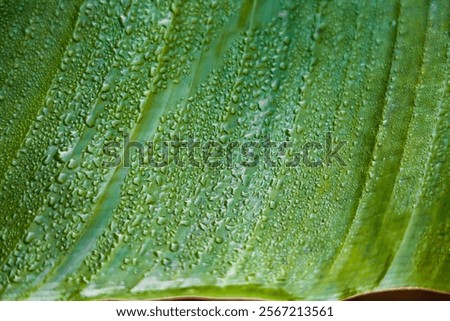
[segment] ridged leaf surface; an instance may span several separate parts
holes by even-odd
[[[101,299],[160,298],[169,296],[250,297],[281,299],[336,299],[370,291],[404,287],[418,287],[450,292],[450,119],[449,114],[450,94],[450,1],[444,0],[351,1],[265,0],[27,1],[1,0],[0,9],[0,299]],[[315,155],[302,155],[298,166],[286,166],[287,152],[274,167],[261,159],[251,167],[238,162],[214,168],[202,160],[197,164],[153,166],[141,162],[136,148],[130,148],[130,163],[105,167],[112,159],[105,145],[116,142],[120,153],[126,142],[157,142],[179,140],[221,143],[262,141],[268,137],[275,142],[287,142],[294,152],[304,151],[309,141],[315,143]],[[341,143],[338,157],[323,158]],[[307,163],[315,157],[322,157],[322,163]]]

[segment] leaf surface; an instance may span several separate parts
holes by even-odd
[[[181,296],[234,297],[282,299],[339,299],[370,291],[412,286],[450,292],[450,269],[449,140],[450,1],[352,1],[248,0],[195,1],[85,1],[64,2],[0,1],[0,299],[142,299]],[[168,142],[186,142],[195,155],[168,150],[168,166],[150,165],[147,142]],[[288,152],[271,165],[263,152],[257,160],[241,146],[246,142],[259,142],[259,152],[268,138],[275,143],[287,143]],[[224,146],[239,142],[239,147],[215,166],[193,145],[208,143]],[[107,166],[115,161],[114,152],[121,156],[119,166]],[[183,166],[172,161],[178,155]],[[140,148],[146,152],[142,162]]]

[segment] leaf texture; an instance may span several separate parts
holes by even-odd
[[[142,299],[178,296],[251,297],[278,299],[340,299],[364,292],[402,287],[426,288],[450,292],[450,269],[449,140],[450,1],[444,0],[352,1],[248,0],[42,1],[4,1],[0,2],[0,298],[5,300],[44,299]],[[128,142],[169,141],[175,138],[220,142],[259,141],[269,136],[272,141],[287,142],[300,151],[307,142],[319,142],[321,154],[345,141],[340,152],[344,165],[335,157],[316,166],[269,165],[261,160],[254,166],[207,166],[204,161],[195,166],[143,166],[135,149],[128,166],[105,166],[105,143],[115,142],[126,149],[124,136]]]

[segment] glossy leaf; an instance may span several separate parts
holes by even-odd
[[[338,299],[370,291],[404,287],[418,287],[450,292],[450,277],[449,132],[450,2],[446,0],[412,1],[191,0],[121,1],[0,1],[0,299],[142,299],[181,296],[231,297],[285,299]],[[272,165],[266,161],[267,153],[256,159],[239,145],[237,159],[219,158],[220,166],[199,156],[183,154],[184,167],[172,161],[166,166],[155,166],[139,158],[139,147],[148,152],[147,142],[179,141],[228,145],[232,143],[258,142],[260,150],[268,140],[289,145],[288,152]],[[112,166],[116,151],[121,157],[119,166]]]

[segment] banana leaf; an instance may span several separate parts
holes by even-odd
[[[366,292],[400,288],[422,288],[450,292],[450,116],[450,2],[446,0],[351,1],[299,0],[120,0],[22,1],[0,0],[0,300],[158,299],[168,297],[192,296],[289,300],[322,300],[341,299]]]

